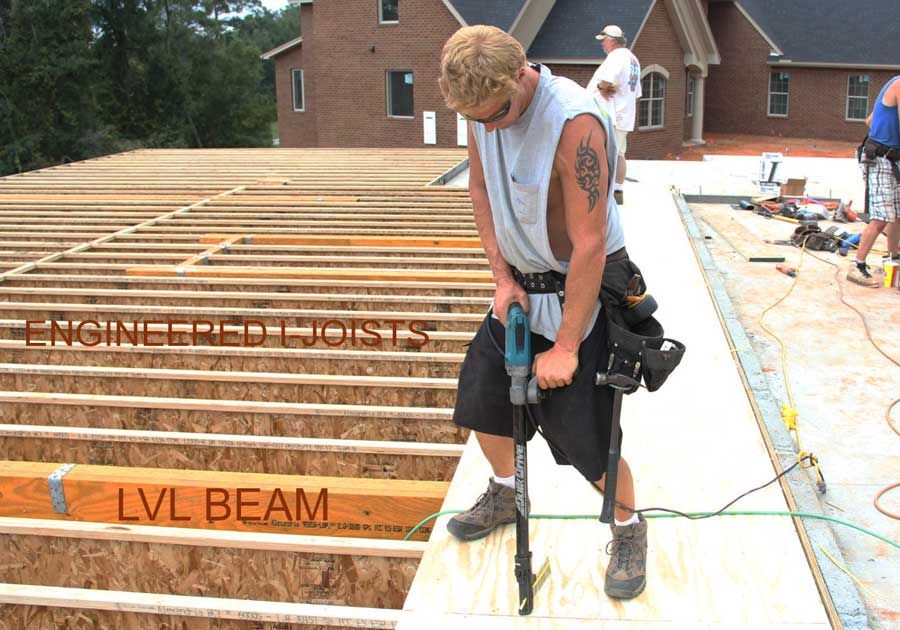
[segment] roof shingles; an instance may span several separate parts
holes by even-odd
[[[582,0],[557,0],[554,6],[527,53],[530,58],[596,59],[605,56],[600,44],[594,37],[605,25],[614,24],[621,27],[629,41],[633,40],[651,5],[653,0],[630,0],[625,2],[616,0],[605,0],[590,2]]]
[[[739,0],[741,4],[763,30],[784,53],[784,59],[797,63],[829,63],[900,66],[900,37],[898,31],[900,16],[897,0],[860,0],[856,2],[840,0]]]
[[[525,4],[527,0],[449,0],[468,25],[485,24],[495,26],[506,31],[510,29],[515,19]]]

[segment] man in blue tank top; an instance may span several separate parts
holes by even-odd
[[[856,257],[847,274],[848,280],[867,287],[878,287],[881,283],[870,274],[866,258],[878,235],[886,229],[890,258],[899,261],[898,246],[900,238],[900,165],[900,94],[900,75],[894,77],[883,87],[876,100],[873,111],[866,120],[870,128],[868,137],[860,149],[861,166],[866,183],[866,210],[869,215],[869,223],[862,235]]]
[[[594,386],[596,370],[605,371],[609,356],[606,318],[598,315],[600,289],[618,285],[623,296],[626,282],[639,272],[625,252],[624,237],[612,192],[617,154],[612,126],[588,93],[569,79],[554,77],[546,66],[528,65],[522,45],[504,31],[487,25],[462,28],[444,46],[439,84],[448,106],[469,120],[468,139],[471,196],[475,221],[496,285],[493,307],[469,347],[460,374],[453,422],[473,430],[493,470],[487,489],[469,510],[451,519],[447,528],[458,540],[469,541],[484,537],[499,526],[515,522],[513,411],[509,396],[510,379],[504,368],[505,321],[510,304],[517,301],[529,314],[535,357],[533,371],[541,388],[554,390],[549,400],[533,408],[534,422],[527,427],[529,439],[540,426],[558,463],[571,465],[602,491],[610,434],[613,394],[611,388]],[[611,597],[626,599],[639,595],[646,583],[647,520],[631,511],[616,507],[604,592]],[[634,510],[634,487],[630,469],[623,458],[619,463],[616,502]]]

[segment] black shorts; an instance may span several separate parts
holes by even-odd
[[[595,372],[606,371],[608,358],[606,314],[601,311],[591,332],[579,347],[579,369],[569,386],[553,389],[550,397],[539,405],[529,405],[533,417],[545,435],[563,451],[551,450],[558,464],[572,465],[589,481],[598,481],[606,471],[613,397],[613,390],[608,387],[598,387],[594,384]],[[512,437],[513,410],[509,393],[511,381],[504,364],[505,329],[489,312],[469,347],[460,374],[453,420],[457,425],[492,435]],[[550,349],[555,343],[542,336],[531,333],[532,352],[536,354]],[[536,433],[532,423],[526,420],[528,440]]]

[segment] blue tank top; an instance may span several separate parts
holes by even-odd
[[[874,107],[871,128],[869,134],[870,139],[887,146],[900,148],[900,120],[898,120],[898,109],[896,105],[892,107],[885,106],[882,101],[887,90],[895,81],[900,80],[900,75],[893,78],[884,86],[879,94]]]

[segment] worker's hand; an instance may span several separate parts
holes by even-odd
[[[579,364],[577,351],[572,352],[555,345],[549,350],[536,355],[532,370],[537,379],[538,384],[541,389],[550,389],[570,385]]]
[[[518,302],[527,314],[529,310],[528,296],[526,292],[518,283],[513,280],[506,280],[498,282],[495,292],[493,308],[493,312],[497,315],[501,323],[505,326],[510,305],[515,302]]]
[[[598,87],[598,90],[603,98],[607,100],[611,99],[617,92],[617,88],[614,86],[609,86],[607,87]]]

